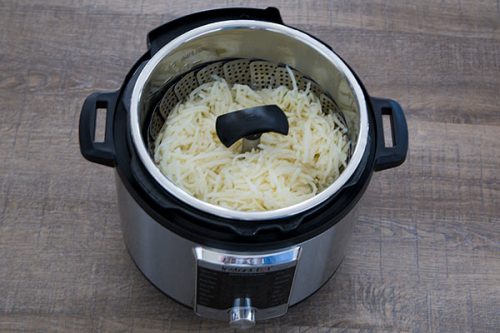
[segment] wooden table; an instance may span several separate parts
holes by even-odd
[[[118,88],[128,69],[145,50],[145,34],[159,24],[185,14],[214,7],[237,5],[280,7],[285,22],[311,33],[330,44],[358,73],[372,95],[395,98],[405,107],[410,133],[410,151],[404,166],[375,174],[344,263],[336,275],[315,295],[291,309],[285,317],[260,323],[255,331],[278,332],[394,331],[435,332],[492,332],[500,330],[500,9],[499,1],[356,1],[145,1],[102,0],[0,1],[0,331],[51,331],[69,332],[92,331],[201,331],[216,332],[229,331],[224,323],[201,319],[159,292],[138,271],[127,254],[120,231],[112,169],[88,163],[80,156],[78,142],[78,119],[83,99],[93,91]]]

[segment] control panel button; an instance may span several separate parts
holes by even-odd
[[[233,306],[229,312],[229,322],[230,326],[235,328],[242,329],[252,328],[255,324],[255,309],[251,306],[251,302],[250,298],[238,298],[234,300]]]

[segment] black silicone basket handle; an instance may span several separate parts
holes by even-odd
[[[206,24],[227,20],[233,20],[240,19],[266,21],[283,24],[282,18],[278,9],[273,7],[269,7],[265,9],[237,7],[233,8],[225,8],[209,10],[196,13],[184,16],[164,24],[149,32],[148,37],[148,46],[150,50],[150,55],[153,56],[156,52],[173,39],[188,31]]]
[[[251,139],[258,139],[262,133],[270,132],[274,132],[287,135],[289,130],[289,125],[286,115],[280,107],[276,105],[264,105],[226,113],[216,118],[216,132],[221,142],[227,147],[229,147],[240,139],[247,137],[254,137]]]
[[[118,92],[105,92],[103,93],[94,93],[87,97],[83,105],[80,116],[79,127],[79,140],[81,153],[89,161],[108,166],[115,166],[115,154],[113,142],[113,122],[114,112],[117,100]],[[97,113],[97,109],[106,109],[106,120],[104,142],[95,142],[95,134]]]
[[[408,149],[408,130],[406,120],[402,108],[396,101],[389,99],[372,97],[371,100],[376,119],[377,135],[377,149],[375,163],[375,171],[383,170],[395,167],[400,165],[405,161]],[[393,146],[391,147],[386,147],[384,138],[383,115],[389,115],[391,119],[391,127]]]

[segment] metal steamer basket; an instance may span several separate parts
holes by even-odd
[[[80,119],[80,145],[83,156],[93,162],[115,167],[120,216],[126,245],[137,266],[152,283],[173,299],[192,308],[198,315],[227,321],[238,327],[252,326],[256,321],[285,315],[288,308],[314,293],[332,276],[341,262],[364,192],[373,172],[398,166],[405,160],[408,144],[407,126],[401,107],[395,101],[370,97],[357,76],[331,48],[312,36],[284,24],[277,9],[228,8],[192,14],[168,23],[152,31],[148,36],[148,50],[132,68],[118,91],[92,94],[85,100]],[[349,162],[336,181],[312,198],[285,208],[259,212],[236,211],[202,201],[182,190],[161,173],[152,158],[155,140],[171,109],[198,86],[213,79],[214,75],[224,78],[230,83],[246,84],[255,89],[281,86],[293,86],[286,68],[293,70],[299,90],[308,86],[320,99],[322,109],[337,113],[348,129],[346,135],[350,142]],[[105,142],[94,142],[96,108],[107,109]],[[385,147],[382,114],[391,115],[393,147]]]

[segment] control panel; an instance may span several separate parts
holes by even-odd
[[[252,326],[258,320],[276,317],[285,314],[288,308],[288,301],[292,287],[297,263],[299,259],[300,248],[296,247],[272,253],[244,254],[227,253],[200,247],[196,247],[195,252],[197,266],[195,312],[201,316],[209,316],[229,320],[231,325],[240,328]]]

